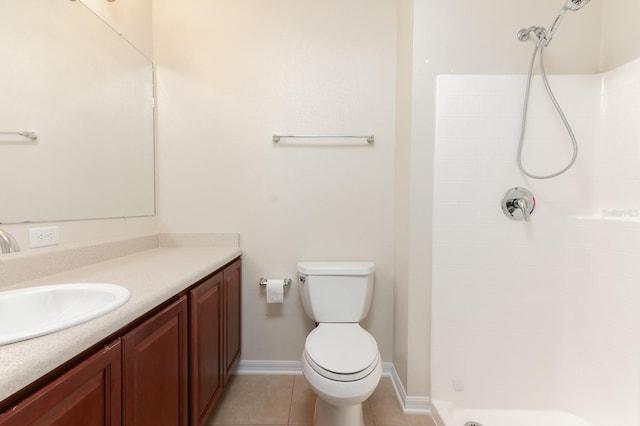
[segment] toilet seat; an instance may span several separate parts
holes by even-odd
[[[375,339],[357,323],[320,323],[307,337],[304,352],[304,356],[313,370],[324,377],[335,381],[346,382],[360,380],[370,374],[377,366],[379,362],[379,352]]]

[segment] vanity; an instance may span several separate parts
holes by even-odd
[[[241,343],[241,252],[237,246],[184,246],[180,244],[163,244],[159,236],[149,236],[137,242],[150,248],[25,282],[12,287],[43,285],[59,282],[111,282],[126,286],[132,294],[127,303],[106,315],[62,331],[0,347],[0,426],[33,424],[56,425],[201,425],[206,421],[239,358]]]

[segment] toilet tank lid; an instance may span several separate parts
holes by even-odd
[[[297,270],[300,274],[307,275],[368,275],[374,272],[375,268],[374,262],[299,262],[297,265]]]

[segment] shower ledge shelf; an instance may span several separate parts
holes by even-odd
[[[636,223],[640,224],[640,215],[636,217],[637,216],[580,216],[574,215],[576,216],[570,216],[571,218],[579,220],[592,221],[610,222],[627,223]]]

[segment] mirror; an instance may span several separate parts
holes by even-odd
[[[59,0],[0,0],[0,57],[3,63],[0,72],[0,223],[13,223],[144,216],[155,214],[154,183],[154,138],[153,65],[148,59],[79,1]],[[37,139],[7,133],[24,131],[35,132]]]

